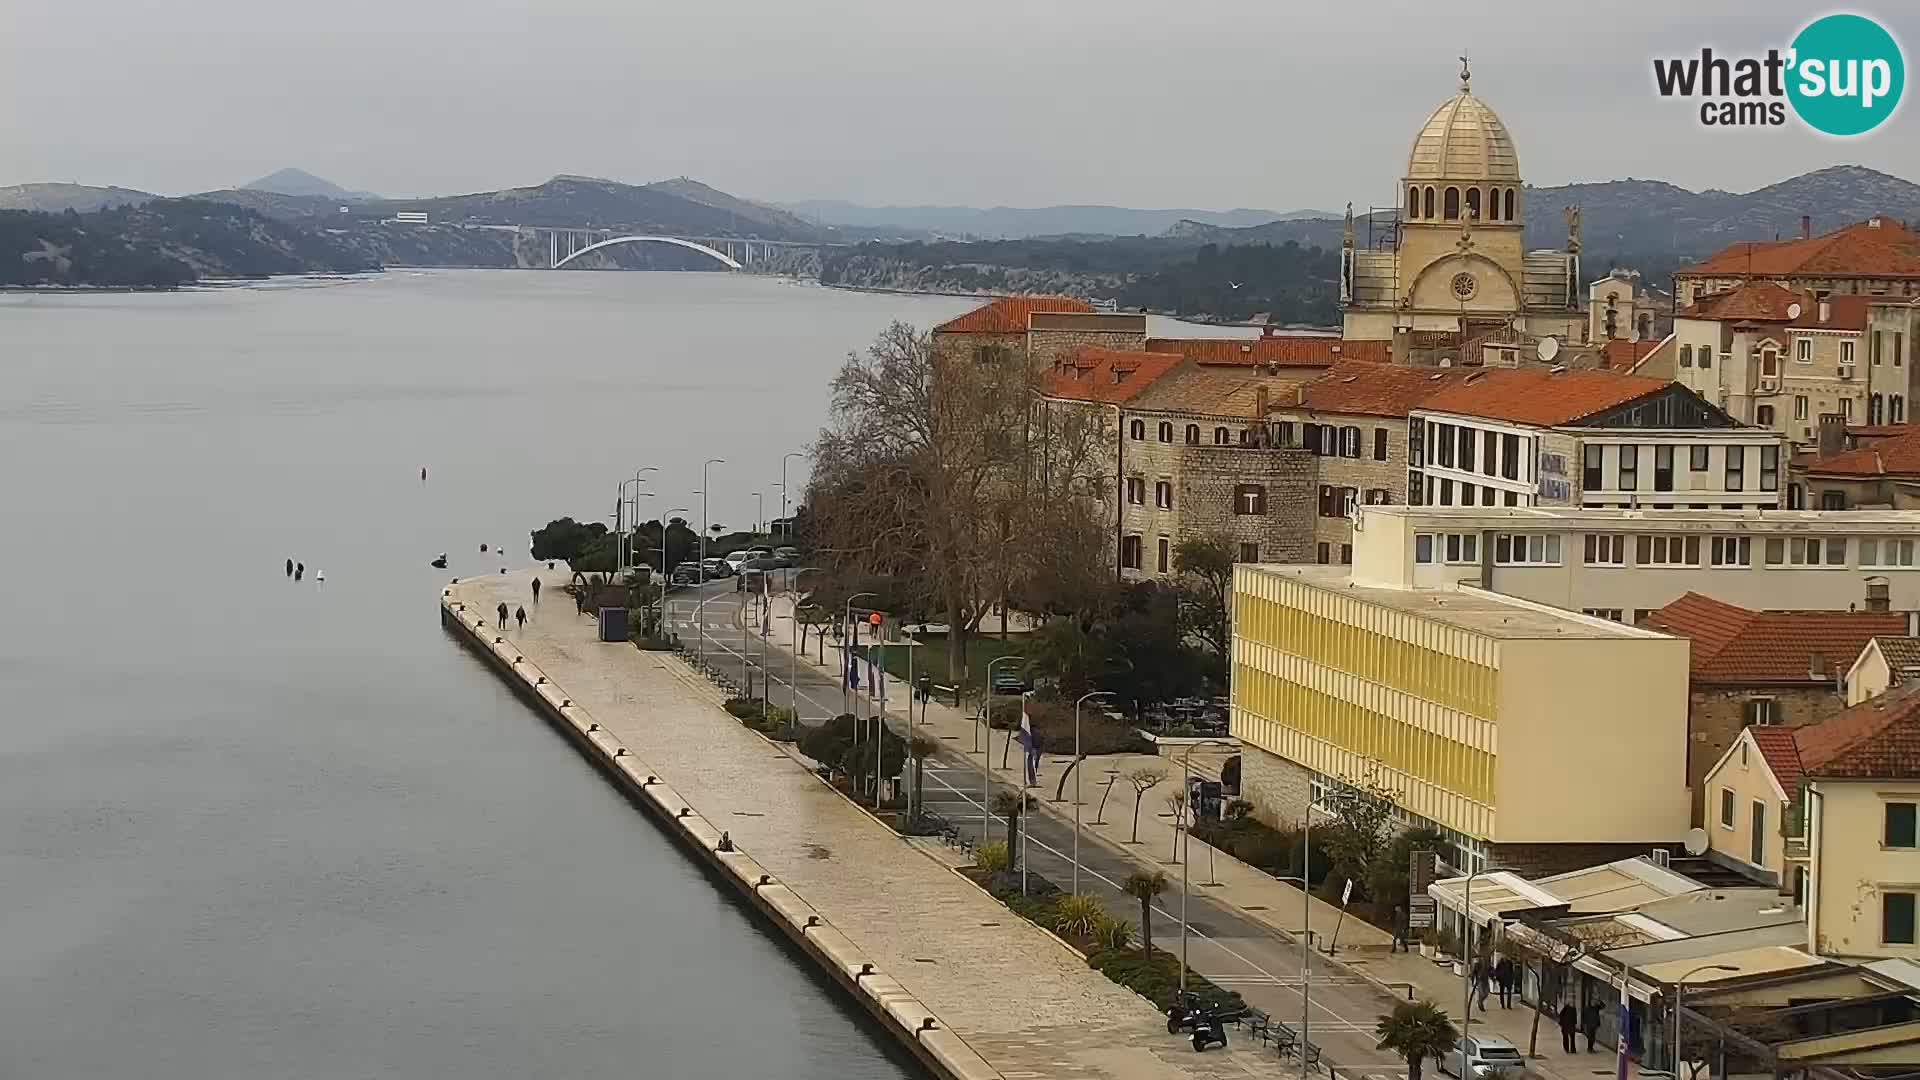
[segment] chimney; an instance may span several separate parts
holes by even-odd
[[[1255,420],[1263,420],[1269,412],[1269,391],[1267,386],[1261,385],[1256,388],[1255,409]]]
[[[1811,235],[1811,219],[1810,215],[1802,215],[1800,222],[1800,234],[1802,239],[1808,239]]]
[[[1866,610],[1871,613],[1886,613],[1890,611],[1889,583],[1886,578],[1877,577],[1866,580]]]
[[[1839,414],[1825,413],[1818,417],[1817,446],[1820,457],[1828,457],[1841,452],[1845,449],[1845,418]]]
[[[1271,338],[1277,336],[1277,327],[1270,323],[1262,325],[1261,332],[1261,338]]]

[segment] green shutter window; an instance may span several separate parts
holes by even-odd
[[[1915,944],[1915,894],[1902,892],[1883,892],[1883,944]]]
[[[1891,848],[1914,848],[1916,844],[1916,803],[1893,803],[1885,804],[1884,846]]]

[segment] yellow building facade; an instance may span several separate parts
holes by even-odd
[[[1375,783],[1394,791],[1405,825],[1436,827],[1450,838],[1457,858],[1485,866],[1487,859],[1544,870],[1588,864],[1605,855],[1632,854],[1679,839],[1690,819],[1685,774],[1688,645],[1681,639],[1473,589],[1411,590],[1357,585],[1337,568],[1240,565],[1235,576],[1231,731],[1243,743],[1242,790],[1266,819],[1295,825],[1326,787]]]

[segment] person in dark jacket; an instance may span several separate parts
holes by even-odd
[[[1512,958],[1502,954],[1495,965],[1494,977],[1498,990],[1501,1007],[1509,1010],[1512,1006],[1512,999],[1515,988],[1517,973],[1515,964]]]
[[[497,606],[498,627],[502,630],[506,629],[507,620],[509,616],[509,610],[507,606],[504,602],[500,602]]]
[[[1562,1004],[1557,1016],[1562,1035],[1563,1051],[1570,1054],[1577,1053],[1577,1043],[1576,1039],[1579,1016],[1575,1006],[1570,1002]]]
[[[534,577],[531,582],[531,591],[534,602],[538,603],[542,586],[539,577]]]
[[[523,630],[527,619],[527,614],[524,605],[516,608],[515,613],[515,617],[518,624],[518,629]]]
[[[1595,1044],[1600,1029],[1602,1008],[1598,1001],[1591,1001],[1585,1007],[1582,1018],[1582,1028],[1586,1041],[1586,1048],[1589,1053],[1595,1052]]]

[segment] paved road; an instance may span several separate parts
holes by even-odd
[[[1189,966],[1296,1028],[1301,1024],[1301,948],[1294,942],[1206,897],[1206,864],[1202,858],[1182,899],[1180,867],[1170,864],[1168,851],[1150,855],[1175,883],[1154,908],[1153,939],[1157,947],[1179,949],[1182,903],[1187,913]],[[704,645],[709,662],[742,666],[734,680],[744,683],[749,674],[757,693],[765,679],[771,703],[785,707],[797,701],[802,720],[819,722],[843,711],[844,693],[831,647],[826,670],[802,660],[794,672],[790,653],[777,647],[764,649],[757,633],[748,634],[743,651],[739,595],[730,579],[675,593],[669,600],[668,621],[686,642]],[[1309,1036],[1344,1075],[1379,1079],[1404,1077],[1404,1064],[1375,1047],[1371,1034],[1378,1016],[1391,1007],[1392,999],[1367,982],[1328,964],[1316,953],[1311,964]],[[976,839],[985,826],[995,839],[1004,839],[1005,821],[982,813],[980,756],[963,739],[936,756],[927,768],[927,804]],[[1082,890],[1099,895],[1113,913],[1132,921],[1140,917],[1139,901],[1121,892],[1118,884],[1139,866],[1133,859],[1089,838],[1080,845]],[[1065,889],[1072,875],[1073,825],[1044,812],[1029,816],[1028,859],[1030,868]],[[1094,757],[1083,780],[1089,821],[1100,806],[1096,791],[1109,780]],[[1130,793],[1123,785],[1112,792],[1105,814],[1131,814]],[[773,623],[773,634],[791,641],[791,625],[783,620]],[[1005,733],[995,733],[993,752],[998,753]],[[1013,790],[994,781],[991,791]]]

